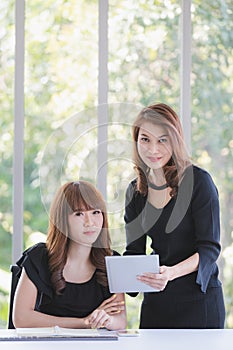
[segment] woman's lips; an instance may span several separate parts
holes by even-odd
[[[94,230],[90,231],[92,230],[88,231],[84,231],[83,233],[86,235],[91,235],[95,234],[96,231]]]
[[[158,162],[163,158],[161,157],[147,157],[149,161],[150,160],[152,162]]]

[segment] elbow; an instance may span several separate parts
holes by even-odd
[[[121,326],[120,329],[126,329],[127,327],[127,322],[126,317],[123,321]]]
[[[14,327],[17,328],[28,328],[33,327],[27,320],[19,318],[14,318],[13,321]]]
[[[110,330],[122,330],[127,328],[127,320],[126,315],[122,315],[120,318],[119,320],[118,318],[118,322],[116,322]]]
[[[22,320],[18,317],[14,316],[12,320],[13,322],[14,327],[17,328],[22,328],[23,327],[22,322]]]
[[[16,316],[14,316],[13,319],[13,323],[15,328],[22,328],[26,327],[24,320],[20,317]]]
[[[126,329],[127,325],[127,315],[126,310],[125,310],[122,315],[121,322],[123,324],[119,325],[121,326],[121,329]]]
[[[127,328],[127,322],[125,318],[124,320],[121,321],[123,322],[120,322],[117,328],[117,329],[114,330],[123,330]]]
[[[31,327],[30,324],[30,317],[26,317],[23,313],[19,312],[21,313],[14,312],[12,318],[13,323],[15,328],[26,328]]]

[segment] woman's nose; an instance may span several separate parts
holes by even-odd
[[[90,213],[86,212],[85,214],[84,221],[84,225],[87,226],[91,226],[93,223],[92,217]]]
[[[155,141],[151,141],[149,144],[149,151],[152,155],[153,154],[158,152],[158,143]]]

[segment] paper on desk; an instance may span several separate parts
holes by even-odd
[[[95,329],[78,329],[64,328],[56,326],[54,327],[48,327],[28,328],[17,328],[16,331],[17,336],[24,337],[32,336],[35,337],[47,337],[51,336],[52,337],[61,336],[66,337],[64,336],[71,337],[96,337],[100,336],[99,332]]]

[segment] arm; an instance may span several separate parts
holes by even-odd
[[[220,241],[220,214],[218,192],[212,179],[208,173],[203,171],[196,175],[197,179],[197,183],[194,189],[194,194],[192,204],[192,213],[196,238],[196,247],[199,254],[199,264],[196,282],[201,286],[201,290],[205,293],[212,275],[217,283],[218,269],[216,262],[219,256],[221,250]]]
[[[13,322],[16,328],[23,327],[51,327],[56,325],[61,327],[70,328],[90,328],[84,323],[84,319],[80,318],[59,317],[55,316],[48,315],[34,310],[36,302],[37,293],[37,289],[33,283],[28,277],[24,269],[23,270],[16,291],[14,299],[13,312]]]
[[[124,306],[125,304],[125,298],[123,293],[113,295],[111,298],[106,300],[95,310],[86,318],[85,322],[89,327],[94,328],[101,328],[105,327],[110,330],[125,329],[127,325],[126,311]]]
[[[126,250],[123,255],[128,255],[145,254],[146,250],[146,236],[141,226],[141,215],[140,208],[144,205],[140,201],[142,200],[139,196],[136,200],[133,184],[130,184],[126,192],[125,205],[125,215],[124,215],[126,235]]]
[[[159,274],[149,273],[144,273],[140,276],[138,276],[138,280],[151,286],[152,287],[161,291],[164,290],[168,282],[173,280],[177,278],[191,273],[195,271],[197,271],[199,262],[199,255],[200,254],[196,253],[179,263],[170,267],[168,266],[161,266],[160,268],[160,272]]]
[[[217,190],[209,174],[201,169],[195,171],[194,180],[194,187],[191,205],[192,219],[196,239],[195,254],[175,265],[170,267],[166,266],[161,266],[159,275],[151,274],[142,274],[146,277],[139,277],[139,280],[152,286],[162,290],[166,287],[167,282],[198,270],[196,283],[200,285],[202,292],[205,292],[210,279],[214,273],[216,277],[218,273],[216,262],[220,252],[220,242],[219,207],[218,195]]]
[[[34,309],[36,302],[37,293],[37,289],[33,283],[28,277],[24,269],[23,270],[16,291],[14,300],[13,311],[13,322],[16,328],[23,327],[51,327],[56,325],[61,327],[68,328],[89,328],[93,325],[91,323],[87,322],[87,318],[61,317],[49,315],[39,312]],[[119,327],[124,326],[124,320],[126,320],[126,314],[124,309],[121,315],[116,313],[110,317],[111,319],[110,326],[117,327],[119,324]],[[118,307],[120,311],[121,309],[117,305],[112,306],[116,312]],[[123,298],[120,294],[118,302],[123,300],[121,299]]]

